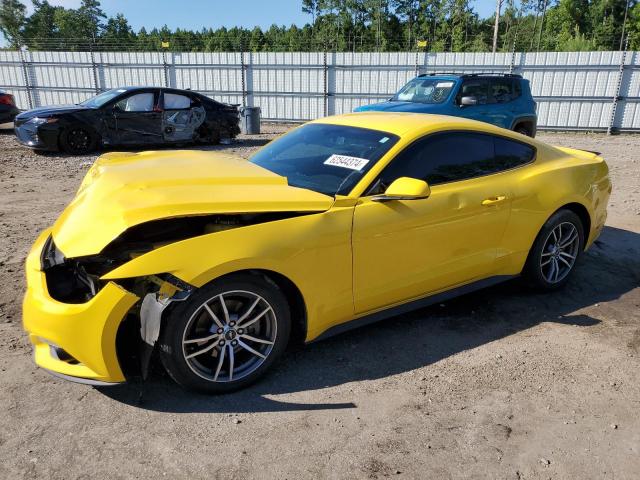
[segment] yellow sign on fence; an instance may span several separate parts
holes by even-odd
[[[170,44],[169,42],[164,42],[164,40],[161,44],[162,48],[169,48]]]
[[[427,41],[425,40],[420,40],[418,41],[417,42],[417,46],[422,48],[427,47]]]

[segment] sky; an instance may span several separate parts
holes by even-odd
[[[110,16],[114,16],[118,13],[124,13],[135,32],[144,26],[148,31],[155,27],[159,28],[166,24],[172,29],[179,28],[199,30],[203,27],[217,28],[223,26],[227,27],[240,26],[251,28],[257,25],[265,29],[274,24],[289,26],[294,23],[301,26],[311,21],[311,17],[301,11],[301,0],[101,0],[102,9]],[[495,0],[472,0],[473,8],[483,17],[490,16],[495,8]],[[77,8],[81,0],[48,0],[53,5],[60,5],[70,8]],[[31,1],[23,0],[31,14]]]

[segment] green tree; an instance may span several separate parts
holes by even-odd
[[[26,6],[17,0],[6,0],[0,4],[0,31],[7,40],[11,48],[19,48],[22,42],[22,36],[26,21]]]

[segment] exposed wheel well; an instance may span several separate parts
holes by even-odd
[[[571,211],[577,215],[581,221],[585,237],[585,245],[589,236],[591,227],[591,219],[588,210],[581,204],[575,202],[562,206],[559,210],[566,209]]]
[[[534,126],[534,125],[533,121],[529,120],[523,120],[516,122],[516,123],[513,128],[514,132],[521,128],[525,129],[527,131],[527,135],[529,136],[533,136]]]

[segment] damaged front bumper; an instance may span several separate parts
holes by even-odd
[[[51,231],[46,231],[37,240],[26,261],[27,289],[23,304],[23,324],[34,347],[35,363],[41,367],[55,374],[85,383],[110,384],[124,382],[125,378],[118,361],[116,350],[116,336],[119,325],[130,310],[140,298],[113,282],[109,282],[89,300],[83,303],[64,303],[54,299],[49,294],[45,273],[41,269],[41,252]]]

